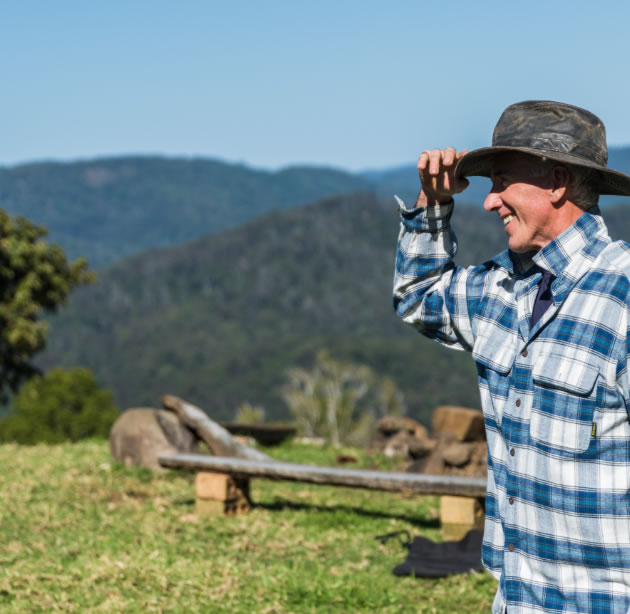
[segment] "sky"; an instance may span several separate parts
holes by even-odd
[[[297,164],[333,166],[351,170],[377,169],[413,163],[424,149],[449,145],[469,149],[489,145],[494,125],[505,106],[525,98],[559,100],[588,108],[605,121],[610,145],[630,145],[630,48],[627,42],[630,1],[535,0],[516,2],[487,0],[415,1],[328,0],[186,1],[111,0],[107,2],[6,0],[0,1],[0,166],[40,160],[71,160],[116,155],[145,154],[212,157],[271,170]]]

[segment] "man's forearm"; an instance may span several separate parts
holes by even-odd
[[[455,267],[456,239],[450,227],[450,218],[454,206],[452,201],[428,207],[407,208],[399,199],[401,218],[394,282],[394,307],[402,320],[427,336],[441,343],[461,349],[472,349],[472,333],[466,309],[466,270]]]

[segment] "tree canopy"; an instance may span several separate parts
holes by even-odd
[[[9,392],[15,392],[23,382],[38,371],[31,363],[31,359],[45,344],[49,325],[40,319],[44,312],[53,312],[65,302],[69,293],[74,286],[90,282],[92,278],[84,258],[69,263],[61,247],[44,241],[47,230],[20,216],[13,218],[0,209],[0,400],[6,402]]]

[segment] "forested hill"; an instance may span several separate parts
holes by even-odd
[[[216,416],[228,419],[243,400],[264,405],[270,418],[288,417],[279,393],[286,368],[300,363],[308,364],[317,350],[326,347],[335,358],[349,358],[370,364],[383,374],[390,373],[406,388],[413,411],[431,407],[438,400],[476,404],[477,400],[472,367],[467,368],[463,355],[441,352],[396,321],[391,305],[391,284],[398,222],[393,200],[381,201],[366,193],[327,200],[313,205],[269,214],[247,225],[182,246],[148,252],[126,260],[100,273],[97,285],[76,290],[66,310],[52,321],[49,349],[43,357],[43,365],[83,365],[92,368],[101,382],[111,388],[122,407],[158,403],[160,395],[170,391],[199,404]],[[436,367],[444,372],[444,377],[436,378]],[[498,244],[503,230],[497,228]]]
[[[125,257],[158,247],[172,246],[232,228],[274,210],[284,210],[323,198],[358,191],[374,191],[387,199],[396,192],[411,204],[417,196],[418,186],[417,172],[413,164],[399,168],[355,174],[332,168],[293,167],[273,172],[207,159],[128,156],[67,163],[52,162],[20,165],[12,168],[0,168],[0,206],[12,214],[18,214],[49,228],[51,241],[60,244],[71,258],[86,256],[92,268],[101,268]],[[460,204],[473,203],[479,207],[488,190],[489,182],[482,178],[473,178],[470,187],[457,199]],[[611,167],[630,173],[630,148],[611,149]],[[603,203],[619,202],[620,198],[606,198]]]
[[[337,194],[369,189],[368,180],[334,168],[294,167],[275,172],[263,171],[215,160],[155,157],[120,157],[69,163],[38,163],[0,169],[0,206],[12,214],[22,215],[49,228],[51,241],[59,243],[71,258],[86,256],[92,268],[99,268],[123,257],[156,247],[174,245],[237,226],[272,210],[281,210]]]
[[[121,406],[155,405],[162,393],[173,392],[201,405],[217,417],[230,418],[236,406],[246,400],[264,405],[270,418],[287,417],[279,391],[287,366],[309,363],[318,349],[327,348],[333,356],[371,364],[380,374],[391,374],[406,392],[411,414],[425,420],[436,403],[479,405],[473,365],[467,354],[447,350],[425,340],[396,320],[391,307],[391,286],[398,222],[392,201],[361,194],[331,199],[305,207],[270,214],[247,225],[179,247],[153,251],[126,260],[103,272],[97,285],[78,290],[63,313],[53,320],[49,348],[43,359],[44,364],[85,365],[93,369],[102,382],[113,389]],[[497,217],[463,206],[455,214],[462,263],[481,262],[505,247],[505,235]],[[630,238],[630,211],[624,208],[607,210],[606,217],[616,236]]]

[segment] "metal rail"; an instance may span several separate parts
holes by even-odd
[[[160,465],[168,468],[192,471],[206,471],[229,474],[236,477],[269,479],[389,491],[408,491],[420,494],[445,495],[472,497],[484,497],[486,492],[486,480],[482,478],[471,478],[363,470],[305,465],[271,461],[254,461],[234,458],[189,454],[159,456]]]

